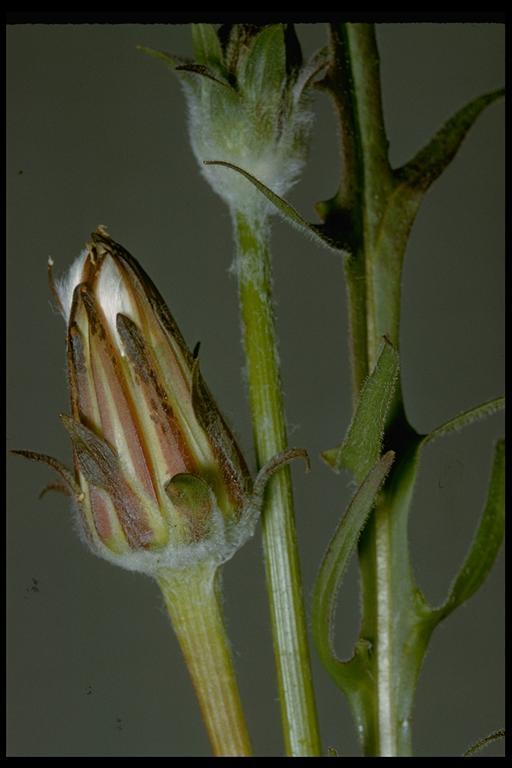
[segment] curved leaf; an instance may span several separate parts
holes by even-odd
[[[141,45],[137,45],[136,49],[141,52],[160,60],[172,69],[175,70],[177,66],[182,66],[191,63],[186,59],[167,52],[154,49]]]
[[[336,473],[345,468],[352,472],[357,482],[361,482],[368,472],[378,459],[381,451],[383,435],[388,412],[396,388],[399,366],[399,357],[397,352],[388,340],[384,338],[384,345],[374,369],[363,386],[355,413],[344,441],[337,448],[326,450],[321,455]]]
[[[434,610],[432,616],[434,620],[441,621],[476,592],[485,580],[492,567],[497,556],[504,536],[505,520],[504,488],[505,482],[505,440],[499,440],[496,446],[488,492],[487,501],[478,527],[464,562],[450,590],[449,596],[443,606]]]
[[[240,174],[250,182],[274,205],[278,212],[289,222],[293,225],[298,226],[301,230],[311,234],[331,249],[338,251],[343,249],[346,246],[340,242],[336,242],[325,233],[325,228],[321,225],[312,224],[306,221],[294,207],[247,171],[236,165],[226,161],[204,160],[204,165],[215,165],[228,168]]]
[[[175,71],[179,73],[183,72],[201,76],[229,90],[233,94],[237,96],[240,94],[227,82],[214,75],[206,66],[199,64],[184,64],[174,67]]]
[[[487,416],[492,415],[505,407],[505,397],[499,397],[486,402],[461,413],[452,419],[446,422],[425,436],[422,441],[423,445],[428,443],[453,431],[457,431],[470,424]]]
[[[312,624],[314,641],[320,657],[327,669],[335,675],[340,662],[337,658],[333,646],[333,633],[336,604],[336,597],[351,555],[372,508],[379,489],[390,469],[395,456],[394,452],[388,451],[369,472],[357,491],[339,524],[324,556],[314,587],[312,606]]]
[[[504,89],[498,89],[476,98],[467,104],[445,123],[426,146],[422,149],[407,163],[395,171],[395,177],[404,182],[413,189],[426,190],[440,175],[455,156],[464,138],[478,117],[485,108],[504,95]]]

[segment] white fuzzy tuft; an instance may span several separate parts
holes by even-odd
[[[80,254],[75,260],[67,273],[63,276],[55,281],[55,289],[59,297],[63,311],[64,318],[68,323],[70,316],[74,290],[77,285],[81,282],[84,263],[89,252],[85,247]],[[51,262],[53,266],[53,259]]]
[[[306,108],[296,109],[278,137],[275,131],[260,129],[257,113],[250,105],[230,110],[226,104],[226,113],[211,114],[215,104],[210,103],[208,85],[199,98],[193,90],[185,88],[189,109],[189,130],[192,148],[204,177],[230,207],[260,219],[274,212],[273,206],[251,182],[231,168],[203,164],[204,160],[225,160],[248,172],[280,196],[285,195],[298,180],[305,164],[308,141],[314,115]]]
[[[116,326],[116,320],[117,314],[122,313],[138,324],[139,320],[138,313],[133,300],[127,289],[122,276],[112,258],[107,255],[102,264],[96,292],[97,301],[103,312],[113,338],[117,340],[118,336]]]

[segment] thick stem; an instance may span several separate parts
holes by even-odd
[[[269,597],[283,729],[287,754],[294,756],[320,756],[320,744],[310,662],[293,507],[290,468],[284,467],[270,481],[267,488],[262,523],[263,547]],[[278,452],[288,448],[272,305],[270,260],[267,244],[268,231],[264,222],[251,220],[244,214],[237,212],[233,215],[237,249],[237,271],[244,346],[246,355],[249,396],[258,469]]]
[[[223,621],[220,597],[218,565],[207,562],[179,570],[162,569],[158,572],[157,579],[165,600],[166,606],[186,661],[198,699],[215,756],[251,756],[252,750],[240,700],[231,653]]]
[[[343,163],[346,174],[336,198],[338,208],[350,208],[353,223],[352,250],[346,268],[350,310],[354,397],[355,402],[365,376],[373,369],[384,334],[398,350],[399,342],[400,288],[405,237],[393,239],[385,226],[396,185],[388,160],[388,147],[382,110],[378,54],[374,26],[366,24],[343,24],[332,28],[333,63],[329,83],[341,120]],[[415,684],[424,649],[421,641],[426,633],[420,620],[409,560],[407,534],[407,513],[414,478],[405,478],[398,461],[378,499],[375,510],[362,536],[359,549],[362,589],[363,616],[361,636],[370,643],[372,650],[369,663],[373,684],[353,698],[364,724],[361,735],[366,755],[396,756],[411,754],[410,712]],[[405,419],[400,388],[389,415],[386,443],[401,456],[414,448],[414,436]]]

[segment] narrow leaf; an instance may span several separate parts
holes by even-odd
[[[272,203],[283,218],[303,231],[313,234],[315,238],[321,241],[323,245],[327,245],[331,249],[338,251],[345,247],[341,241],[337,242],[325,234],[324,226],[308,223],[294,207],[247,171],[236,165],[226,161],[203,160],[204,165],[215,165],[225,167],[237,172],[250,182]]]
[[[227,82],[214,75],[206,66],[198,64],[183,64],[175,67],[175,71],[179,73],[185,72],[201,76],[227,89],[234,95],[239,96],[238,92]]]
[[[386,419],[396,386],[399,367],[399,356],[394,347],[385,339],[383,348],[373,371],[365,383],[352,421],[349,427],[346,438],[340,446],[323,452],[321,457],[337,472],[344,468],[352,472],[357,482],[361,482],[380,455]]]
[[[499,740],[505,737],[505,729],[498,729],[487,736],[479,740],[474,744],[466,750],[462,757],[467,757],[471,756],[484,748],[495,741]]]
[[[214,26],[210,24],[201,23],[199,24],[192,24],[192,39],[194,58],[199,64],[203,64],[207,66],[212,65],[220,69],[222,65],[222,58],[223,60],[221,45]]]
[[[440,175],[455,156],[465,136],[483,110],[489,105],[504,95],[504,89],[499,89],[488,93],[474,99],[457,112],[434,136],[428,144],[422,149],[406,164],[397,170],[395,174],[398,179],[407,183],[410,187],[422,190],[426,190]]]
[[[179,66],[185,65],[188,63],[186,59],[167,52],[154,49],[141,45],[136,45],[137,50],[161,61],[174,70]]]
[[[322,661],[328,669],[339,663],[333,648],[333,639],[336,598],[349,560],[375,501],[376,494],[389,471],[395,456],[393,452],[389,450],[369,472],[357,491],[336,530],[323,559],[315,584],[312,603],[313,609],[312,620],[313,634],[316,647]]]
[[[487,416],[492,415],[505,407],[505,397],[499,397],[479,405],[460,414],[437,428],[423,438],[424,445],[453,431],[457,431],[470,424]]]
[[[260,99],[266,91],[270,95],[279,94],[286,77],[286,69],[284,31],[282,24],[265,26],[251,42],[251,46],[248,54],[241,62],[238,74],[240,88],[245,92],[250,94],[256,99]]]
[[[433,612],[433,618],[439,621],[449,615],[453,610],[471,597],[479,588],[485,580],[492,567],[497,556],[504,536],[505,520],[504,488],[505,480],[505,440],[499,440],[496,446],[487,499],[481,520],[464,562],[451,588],[448,598],[443,606]]]

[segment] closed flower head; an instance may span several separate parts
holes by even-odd
[[[265,215],[269,206],[267,200],[241,175],[220,166],[204,165],[202,161],[226,161],[248,172],[279,195],[283,195],[298,179],[306,159],[312,116],[309,104],[309,88],[326,63],[324,52],[316,53],[309,62],[303,63],[300,45],[292,25],[277,24],[260,26],[249,24],[224,25],[217,29],[209,24],[192,25],[194,61],[143,48],[147,52],[167,62],[180,75],[189,107],[189,128],[192,147],[203,173],[212,186],[231,208],[258,218]]]
[[[132,569],[152,572],[161,567],[180,566],[209,555],[221,561],[229,556],[232,541],[241,537],[230,535],[239,524],[252,484],[245,462],[202,378],[196,357],[190,352],[163,299],[140,265],[100,227],[65,277],[54,284],[55,295],[67,323],[67,355],[72,414],[61,418],[72,440],[74,456],[74,477],[52,459],[52,465],[62,473],[77,505],[84,537],[96,553]],[[32,458],[48,458],[24,452]]]
[[[305,452],[294,449],[285,452],[264,466],[253,483],[243,457],[200,373],[197,355],[190,352],[160,293],[135,259],[108,235],[104,227],[99,227],[66,276],[55,283],[49,263],[51,288],[67,324],[67,360],[72,414],[60,416],[73,444],[74,472],[51,457],[30,451],[14,451],[31,459],[46,462],[62,476],[65,490],[73,497],[83,537],[95,553],[128,569],[153,574],[164,568],[183,568],[206,559],[222,564],[253,534],[261,506],[266,478],[283,463]]]

